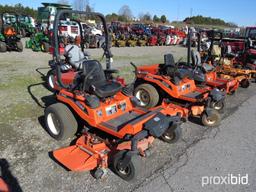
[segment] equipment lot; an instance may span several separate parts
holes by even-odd
[[[255,96],[256,91],[254,82],[248,89],[239,88],[239,92],[232,96],[228,96],[227,103],[227,111],[220,126],[216,128],[207,128],[196,124],[196,120],[183,124],[183,135],[181,140],[173,145],[169,145],[158,140],[153,147],[153,153],[144,163],[143,172],[140,179],[134,183],[127,183],[115,175],[109,170],[107,177],[97,181],[87,172],[68,172],[52,160],[48,153],[54,149],[69,145],[73,141],[56,141],[50,137],[44,129],[43,122],[43,114],[44,106],[49,104],[54,99],[51,92],[44,88],[42,79],[48,70],[48,61],[52,55],[34,52],[25,48],[24,53],[9,52],[0,55],[0,101],[1,107],[0,114],[0,158],[6,159],[10,165],[9,170],[18,181],[11,177],[7,178],[13,190],[18,192],[20,187],[24,191],[254,191],[256,186],[253,181],[256,174],[255,165],[255,140],[254,136],[256,122],[255,117],[256,111],[254,107],[256,100]],[[113,48],[114,60],[114,67],[121,69],[132,61],[137,64],[146,64],[162,62],[164,53],[172,52],[177,59],[186,55],[186,47],[159,47]],[[223,185],[215,186],[206,186],[202,189],[201,182],[201,176],[221,175],[225,177],[228,173],[239,174],[249,174],[249,186],[228,186]],[[99,49],[90,49],[89,53],[94,57],[103,51]],[[3,176],[7,167],[0,164]],[[127,75],[127,70],[120,70],[123,74]]]

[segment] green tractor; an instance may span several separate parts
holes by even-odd
[[[18,17],[19,23],[18,21],[18,26],[20,30],[20,32],[23,37],[27,37],[27,36],[29,37],[33,35],[36,31],[34,19],[30,16],[26,15],[19,15]]]
[[[21,37],[19,34],[19,30],[16,24],[15,25],[15,21],[17,21],[17,17],[15,16],[9,17],[11,16],[7,13],[5,13],[0,15],[1,16],[0,21],[1,25],[0,36],[0,52],[13,51],[23,52],[23,45],[21,41]]]
[[[26,48],[30,48],[34,51],[36,51],[49,52],[51,39],[50,34],[53,28],[53,24],[55,19],[55,15],[56,15],[58,10],[66,9],[71,10],[71,6],[67,5],[60,4],[54,3],[42,3],[43,6],[38,8],[38,12],[37,23],[40,24],[40,32],[34,34],[29,38],[31,39],[26,42]]]
[[[27,41],[26,42],[26,48],[29,48],[36,52],[40,51],[45,52],[49,52],[50,46],[50,42],[48,36],[43,32],[39,32],[31,36],[31,38]]]

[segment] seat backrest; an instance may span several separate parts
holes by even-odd
[[[192,64],[194,67],[197,66],[202,66],[200,53],[198,51],[192,50],[191,50]]]
[[[98,62],[100,61],[94,60],[87,60],[83,62],[83,75],[86,77],[84,83],[84,87],[86,91],[89,91],[89,88],[94,85],[99,84],[101,82],[102,82],[106,81],[106,77],[104,72],[102,68],[102,65]]]
[[[174,58],[172,54],[165,54],[164,57],[164,64],[170,66],[175,67],[175,62]]]

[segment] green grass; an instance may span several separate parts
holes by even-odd
[[[30,103],[20,102],[16,104],[12,104],[8,106],[7,105],[7,109],[2,111],[1,112],[0,122],[7,122],[19,119],[29,118],[36,117],[35,114],[39,112],[42,109],[38,107],[37,106],[37,105],[32,102]]]
[[[40,77],[33,75],[28,75],[24,76],[17,76],[9,77],[9,79],[7,81],[3,82],[0,83],[0,89],[3,90],[10,90],[10,89],[15,91],[15,90],[19,89],[23,89],[32,84],[34,84],[40,82]]]

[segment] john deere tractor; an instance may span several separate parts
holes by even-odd
[[[38,52],[36,51],[49,52],[50,44],[49,40],[48,35],[47,35],[43,32],[39,32],[31,36],[31,38],[27,41],[26,42],[26,48],[31,48],[32,50]]]
[[[16,16],[10,18],[8,13],[5,13],[0,15],[1,16],[0,20],[1,24],[0,37],[0,52],[13,51],[23,52],[23,45],[21,41],[21,37],[22,36],[18,35],[18,28],[14,25],[13,25],[14,23],[12,19],[17,19]]]
[[[19,23],[18,21],[18,26],[20,30],[21,35],[24,37],[29,36],[29,37],[35,33],[36,31],[34,20],[31,16],[25,15],[19,15],[18,17]]]

